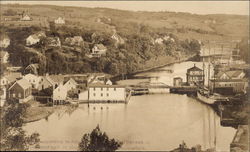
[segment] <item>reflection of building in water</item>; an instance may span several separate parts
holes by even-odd
[[[203,106],[203,139],[203,143],[202,147],[204,150],[207,149],[212,149],[216,150],[217,142],[217,131],[218,133],[217,126],[221,125],[220,124],[219,119],[217,119],[218,116],[216,114],[212,109],[206,106]]]

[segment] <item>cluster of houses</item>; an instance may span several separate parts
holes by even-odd
[[[216,74],[210,79],[209,80],[209,88],[214,92],[219,93],[224,95],[242,93],[246,93],[248,86],[248,80],[246,74],[243,70],[227,70],[225,71],[221,71]],[[199,85],[204,85],[205,77],[203,70],[198,67],[194,65],[194,66],[188,69],[187,68],[186,78],[187,82],[184,83],[182,78],[180,77],[175,77],[173,83],[174,86],[181,86],[186,85],[190,86]]]
[[[91,74],[85,75],[81,74],[67,75],[51,75],[39,76],[31,73],[24,75],[20,73],[16,72],[12,72],[4,75],[1,77],[0,82],[1,89],[0,92],[1,106],[3,106],[7,101],[15,99],[22,103],[32,100],[45,99],[46,103],[51,102],[54,104],[59,104],[72,101],[74,100],[86,102],[104,102],[125,101],[127,96],[127,91],[125,86],[117,85],[113,85],[106,75],[98,74]]]

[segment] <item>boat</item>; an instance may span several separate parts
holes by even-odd
[[[228,98],[216,93],[215,93],[212,95],[211,95],[208,93],[203,92],[200,90],[198,91],[197,92],[197,99],[202,102],[210,105],[215,104],[216,101],[229,101],[229,100]]]
[[[229,101],[229,99],[228,98],[221,95],[217,93],[211,92],[209,88],[210,88],[209,77],[210,79],[210,61],[209,59],[208,66],[208,88],[205,87],[203,83],[203,86],[197,86],[201,88],[197,91],[197,99],[202,102],[206,104],[213,105],[211,104],[215,104],[216,101]],[[205,74],[204,71],[204,60],[203,63],[203,74]],[[210,55],[210,45],[209,47],[209,57]]]

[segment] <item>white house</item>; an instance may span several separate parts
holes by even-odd
[[[81,101],[88,101],[88,90],[83,90],[85,91],[80,92],[78,96],[78,99]]]
[[[0,51],[0,64],[3,64],[8,63],[9,55],[10,54],[6,51]]]
[[[0,47],[2,48],[6,48],[10,45],[10,41],[9,37],[5,35],[1,35],[0,38]]]
[[[21,78],[21,73],[16,72],[12,72],[14,73],[7,74],[0,77],[0,86],[4,86],[13,84],[18,78]]]
[[[88,99],[90,102],[93,101],[125,101],[126,99],[126,90],[125,86],[117,85],[112,85],[94,84],[90,84],[89,87],[89,95]]]
[[[30,73],[22,77],[32,84],[32,88],[35,89],[37,89],[40,81],[41,77],[37,76],[33,74]]]
[[[65,101],[67,97],[67,93],[68,91],[66,87],[62,84],[59,84],[59,86],[53,90],[53,101]]]
[[[101,57],[101,56],[106,54],[107,48],[102,44],[97,44],[92,48],[92,53],[90,54],[94,57]]]
[[[30,35],[27,39],[26,37],[26,45],[29,46],[36,44],[39,42],[40,42],[41,38],[46,37],[45,33],[43,32],[38,32],[38,33]]]
[[[27,14],[25,15],[19,20],[24,21],[32,21],[32,18],[28,15]]]
[[[56,24],[65,24],[65,19],[61,17],[60,17],[54,20],[55,25]]]
[[[71,90],[76,89],[77,85],[76,81],[74,79],[70,78],[63,86],[67,89],[67,91]]]

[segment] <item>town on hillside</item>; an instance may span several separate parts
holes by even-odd
[[[249,38],[246,34],[248,24],[244,15],[237,16],[220,14],[204,15],[163,11],[157,12],[132,11],[103,8],[65,7],[50,5],[37,5],[1,4],[0,47],[0,96],[1,128],[5,132],[0,140],[0,150],[57,150],[104,151],[127,150],[131,151],[170,150],[174,152],[215,152],[219,151],[242,152],[249,152],[249,143],[247,139],[249,132],[248,126],[249,114],[249,71],[250,67],[249,52]],[[38,132],[28,137],[25,133]],[[14,146],[19,142],[21,146]],[[108,133],[113,139],[109,139]],[[103,134],[102,129],[106,130]],[[92,133],[86,132],[92,130]]]

